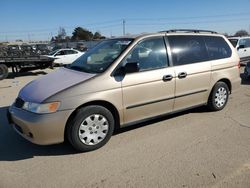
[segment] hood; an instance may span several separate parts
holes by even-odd
[[[31,82],[22,88],[19,94],[19,98],[20,97],[25,101],[37,103],[41,103],[46,99],[56,94],[57,93],[82,82],[95,76],[95,74],[91,74],[73,70],[65,68],[61,68],[59,69],[54,71]]]

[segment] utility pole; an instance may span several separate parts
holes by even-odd
[[[123,24],[123,37],[125,34],[125,24],[126,22],[124,18],[122,22]]]
[[[28,32],[28,41],[31,42],[30,35]]]

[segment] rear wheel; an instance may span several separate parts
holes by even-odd
[[[218,111],[223,109],[226,105],[228,100],[229,94],[229,90],[227,84],[223,82],[217,82],[214,87],[210,95],[208,102],[208,106],[210,110],[214,111]]]
[[[2,64],[0,64],[0,80],[2,80],[8,77],[8,67],[6,65]]]
[[[106,144],[112,135],[114,130],[114,119],[112,113],[107,109],[101,106],[100,106],[92,105],[94,106],[90,106],[84,107],[77,112],[75,116],[69,123],[69,128],[67,129],[67,133],[68,139],[74,148],[80,151],[91,151],[99,148]]]

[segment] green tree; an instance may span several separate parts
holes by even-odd
[[[94,35],[93,39],[94,38],[95,39],[99,39],[103,36],[98,32],[95,32]]]
[[[241,36],[247,36],[250,34],[245,30],[240,30],[236,32],[234,36],[238,37]]]
[[[92,32],[88,30],[81,27],[76,27],[78,28],[75,28],[72,34],[72,40],[84,40],[89,41],[93,39],[93,37],[94,37]]]

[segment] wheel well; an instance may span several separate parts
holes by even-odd
[[[71,114],[66,123],[66,126],[64,132],[64,141],[66,138],[66,134],[67,130],[69,127],[70,126],[69,123],[75,116],[77,112],[80,108],[82,108],[86,106],[95,105],[101,106],[106,108],[111,112],[114,117],[115,123],[115,129],[121,128],[120,127],[120,117],[118,112],[115,106],[112,104],[106,101],[103,101],[99,100],[97,101],[92,101],[81,105],[74,110]]]
[[[230,94],[231,92],[232,86],[230,80],[228,79],[224,79],[226,78],[220,80],[217,82],[223,82],[227,84]]]

